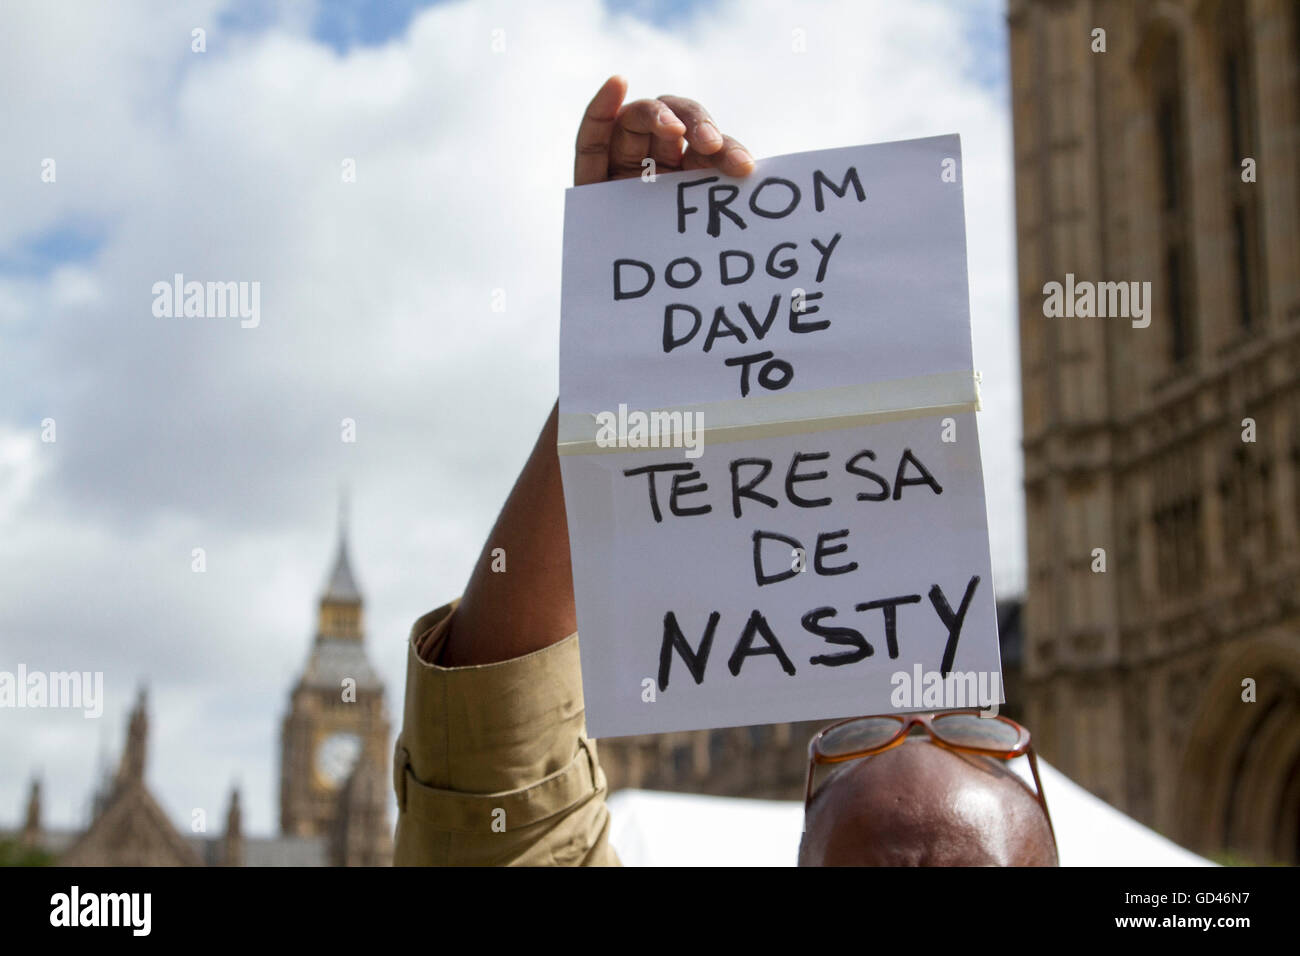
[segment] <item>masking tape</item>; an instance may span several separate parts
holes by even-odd
[[[695,437],[698,442],[718,444],[832,430],[892,421],[957,414],[980,410],[979,372],[963,371],[801,392],[768,394],[738,399],[638,411],[677,417],[678,428],[686,413],[696,417],[701,426]],[[598,442],[602,427],[595,413],[564,413],[559,416],[557,452],[562,456],[660,450],[664,447],[680,447],[680,435],[674,444],[669,434],[659,447]],[[619,408],[606,410],[619,420]]]

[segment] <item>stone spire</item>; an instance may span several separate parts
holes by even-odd
[[[24,826],[21,835],[21,839],[24,845],[31,846],[40,843],[41,821],[41,781],[34,776],[31,782]]]
[[[222,844],[221,865],[234,867],[243,866],[244,855],[243,851],[242,818],[239,789],[237,785],[232,789]]]
[[[98,817],[106,805],[113,792],[115,776],[110,755],[109,733],[106,722],[100,722],[100,743],[97,761],[95,788],[91,797],[88,825]]]
[[[363,637],[362,612],[363,600],[350,564],[348,542],[348,520],[346,495],[341,495],[339,517],[338,546],[333,568],[328,578],[325,590],[320,599],[320,606],[317,645],[322,641],[341,641],[359,644]]]
[[[132,783],[142,783],[144,778],[148,730],[147,693],[143,687],[139,690],[136,704],[130,717],[126,744],[119,767],[115,784],[118,789]]]
[[[334,566],[329,578],[322,602],[341,604],[361,603],[361,595],[351,568],[348,552],[348,502],[346,491],[340,494],[338,547]]]

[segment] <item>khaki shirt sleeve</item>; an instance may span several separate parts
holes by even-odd
[[[609,814],[605,804],[606,782],[597,758],[595,742],[586,737],[577,634],[523,657],[493,664],[450,668],[431,663],[439,658],[456,601],[419,618],[410,633],[403,727],[397,741],[393,769],[398,808],[395,850],[396,865],[620,865],[609,841]]]

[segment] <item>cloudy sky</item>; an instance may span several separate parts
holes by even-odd
[[[563,190],[571,181],[575,126],[590,95],[614,71],[630,78],[632,98],[674,92],[697,98],[757,156],[953,132],[962,134],[975,356],[984,381],[981,424],[995,575],[1001,592],[1015,591],[1024,575],[1011,157],[1004,13],[1002,0],[842,3],[777,0],[574,0],[562,3],[389,2],[380,13],[350,2],[9,2],[0,9],[0,550],[0,669],[104,671],[106,704],[100,721],[61,711],[0,710],[0,826],[19,819],[30,774],[43,776],[49,823],[81,825],[101,752],[116,761],[134,688],[147,680],[153,705],[149,782],[178,825],[197,807],[222,815],[231,783],[241,784],[248,831],[275,830],[279,722],[312,638],[314,606],[333,553],[339,485],[351,488],[353,561],[367,598],[370,655],[387,683],[395,733],[400,717],[406,631],[414,617],[456,595],[556,393]],[[244,330],[235,319],[160,319],[152,314],[152,284],[175,275],[261,282],[261,325]],[[341,441],[341,419],[356,420],[356,442]],[[206,573],[190,570],[195,547],[206,549]],[[194,28],[206,30],[206,52],[192,51]],[[793,30],[803,29],[808,52],[792,52]],[[355,160],[356,182],[342,183],[341,165]],[[505,289],[505,312],[492,311],[494,289]],[[43,420],[54,419],[56,441],[42,441]]]

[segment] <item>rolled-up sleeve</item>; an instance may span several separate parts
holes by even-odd
[[[586,737],[577,633],[534,653],[500,663],[450,668],[431,663],[438,659],[457,601],[421,617],[412,628],[408,651],[404,715],[393,764],[398,810],[395,850],[396,865],[619,865],[609,841],[609,814],[605,804],[606,784],[593,741]]]

